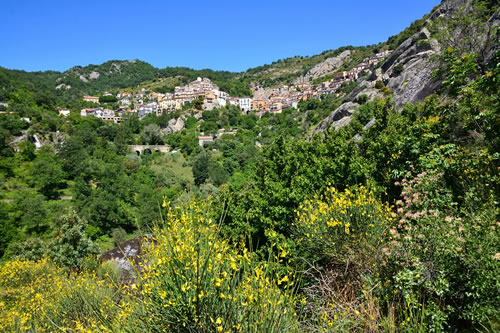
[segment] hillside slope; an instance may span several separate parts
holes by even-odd
[[[498,47],[495,32],[499,25],[499,13],[492,4],[485,8],[483,12],[475,11],[470,0],[445,0],[415,26],[421,28],[401,43],[379,69],[373,73],[347,96],[341,105],[319,124],[314,133],[322,132],[330,128],[338,128],[349,123],[353,114],[361,106],[360,96],[365,95],[371,100],[384,97],[384,85],[392,92],[395,105],[399,110],[407,103],[417,103],[439,90],[442,84],[443,78],[437,75],[443,54],[450,49],[456,49],[460,52],[473,52],[479,55],[478,61],[483,64],[490,60]],[[461,22],[461,15],[472,15],[475,20]],[[405,31],[399,35],[404,36]]]

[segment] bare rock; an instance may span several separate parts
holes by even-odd
[[[352,101],[358,102],[359,96],[363,95],[367,95],[368,96],[368,100],[370,100],[377,96],[381,96],[382,94],[376,89],[375,88],[375,82],[371,81],[365,81],[361,82],[358,86],[353,89],[353,91],[346,96],[343,101],[344,103]]]
[[[66,90],[71,88],[71,85],[67,85],[62,83],[56,86],[57,91],[58,90],[62,89],[66,89]]]
[[[97,79],[98,79],[100,75],[100,73],[95,71],[93,71],[89,74],[89,78],[90,80]]]
[[[350,50],[346,50],[339,55],[338,56],[329,58],[322,62],[316,65],[303,77],[302,81],[307,82],[334,72],[339,68],[350,58],[351,52]]]
[[[100,259],[103,262],[108,261],[113,263],[120,273],[120,278],[123,283],[131,283],[136,275],[136,273],[140,271],[140,267],[139,263],[143,262],[143,258],[145,247],[154,243],[152,235],[146,235],[144,236],[139,236],[129,240],[112,249],[101,254]]]
[[[371,128],[376,122],[376,118],[372,118],[363,128],[363,130],[367,130]]]
[[[331,128],[337,129],[350,123],[351,121],[351,117],[354,112],[360,105],[356,103],[348,102],[341,105],[319,124],[314,131],[314,133],[322,132]]]
[[[174,118],[169,120],[168,124],[166,128],[162,130],[165,135],[169,135],[169,134],[178,132],[184,129],[184,120],[180,117],[176,119]]]
[[[377,69],[369,74],[367,80],[369,81],[373,81],[382,80],[383,73],[381,68],[377,68]]]

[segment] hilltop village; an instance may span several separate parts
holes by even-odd
[[[350,70],[330,74],[331,79],[315,84],[308,82],[297,82],[292,85],[283,85],[272,88],[265,88],[256,85],[253,89],[254,97],[234,97],[223,91],[209,79],[198,77],[195,81],[183,86],[176,86],[174,92],[164,94],[149,91],[145,88],[141,88],[138,92],[120,92],[114,95],[106,91],[101,98],[97,96],[83,96],[83,101],[97,104],[93,107],[81,109],[81,116],[93,116],[118,123],[128,115],[136,114],[140,119],[150,114],[158,116],[163,114],[180,110],[186,105],[197,101],[201,104],[201,110],[207,110],[232,105],[240,108],[241,112],[247,114],[253,111],[258,117],[262,116],[265,112],[278,113],[287,108],[297,108],[298,102],[314,98],[319,99],[323,96],[333,94],[344,84],[358,80],[358,78],[371,69],[392,53],[390,49],[367,58]],[[107,109],[96,105],[111,97],[120,105],[116,110]],[[59,113],[65,116],[69,114],[69,110],[60,108]]]

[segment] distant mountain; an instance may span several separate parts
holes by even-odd
[[[66,89],[67,86],[72,87],[68,89],[75,89],[90,93],[97,93],[106,90],[110,90],[120,88],[134,87],[147,80],[151,80],[158,77],[158,69],[147,63],[139,60],[122,61],[118,60],[112,60],[99,65],[89,65],[84,67],[78,66],[71,69],[61,74],[53,84],[60,89]]]

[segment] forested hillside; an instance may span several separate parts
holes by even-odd
[[[141,61],[110,61],[98,66],[75,67],[65,72],[30,73],[0,68],[0,100],[9,106],[0,105],[0,331],[211,332],[477,332],[500,331],[499,294],[500,87],[499,6],[495,1],[447,0],[404,31],[375,46],[339,48],[313,57],[294,57],[238,73],[170,67],[157,69]],[[178,86],[206,77],[231,96],[248,97],[256,86],[272,87],[307,81],[315,86],[357,66],[364,59],[385,50],[393,52],[356,80],[340,86],[336,93],[302,100],[295,108],[286,108],[279,112],[243,112],[236,104],[205,110],[198,99],[177,110],[143,117],[124,115],[120,124],[81,114],[79,109],[96,106],[80,98],[87,93],[102,97],[105,92],[173,93]],[[108,249],[126,258],[110,262]],[[71,108],[69,117],[58,115],[57,108]],[[155,151],[157,145],[170,147],[168,154]]]

